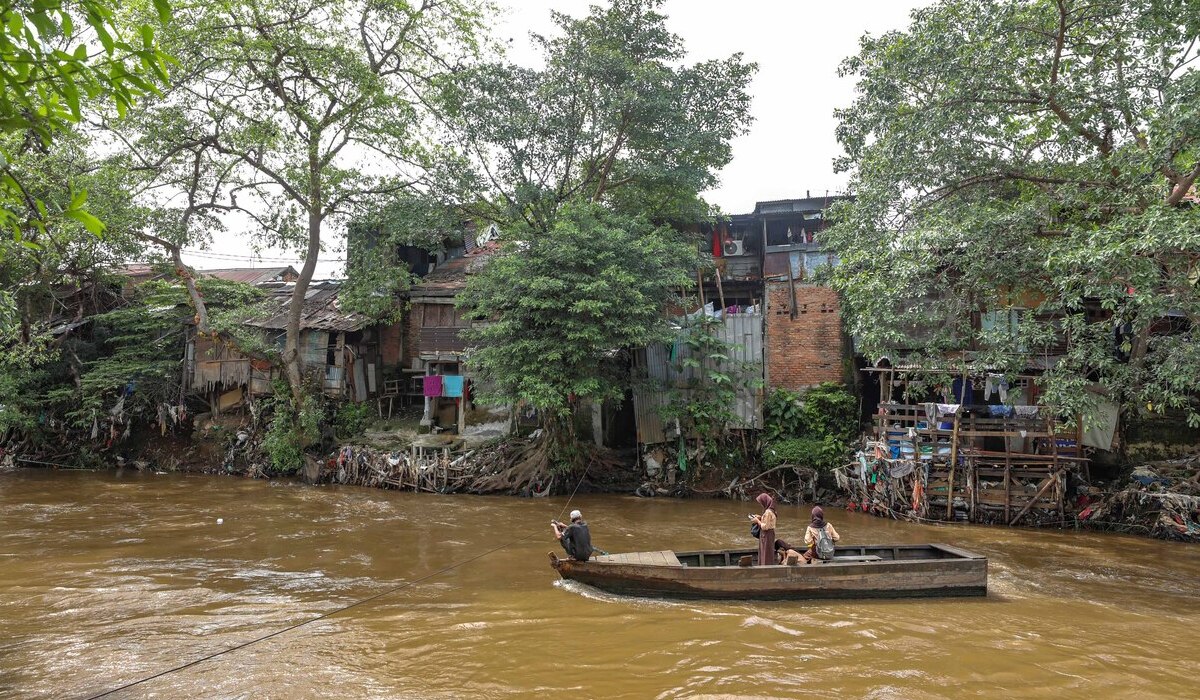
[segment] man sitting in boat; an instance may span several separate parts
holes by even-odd
[[[830,522],[826,523],[824,519],[823,510],[820,506],[815,506],[811,513],[811,522],[805,533],[805,544],[807,548],[803,555],[806,563],[811,563],[815,557],[824,560],[833,558],[833,543],[839,541],[840,537]]]
[[[570,513],[571,525],[566,525],[555,520],[550,521],[556,538],[561,542],[564,549],[571,559],[579,561],[587,561],[593,552],[588,526],[579,510],[574,510]]]

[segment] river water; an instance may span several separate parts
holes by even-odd
[[[23,471],[0,476],[0,698],[90,697],[292,625],[500,547],[477,560],[303,627],[107,696],[113,698],[202,698],[723,697],[904,698],[1197,698],[1200,693],[1200,549],[1130,537],[981,527],[912,525],[841,512],[830,513],[845,543],[941,541],[986,554],[991,562],[987,599],[765,603],[668,602],[616,597],[557,580],[545,554],[555,548],[547,522],[565,506],[567,498],[525,499],[414,494],[201,476]],[[747,503],[586,496],[574,500],[591,523],[595,545],[610,551],[713,548],[748,544]],[[779,512],[780,536],[799,539],[807,509],[785,506]]]

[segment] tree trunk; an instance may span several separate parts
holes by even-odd
[[[192,269],[184,264],[181,257],[181,247],[153,234],[141,233],[139,236],[164,248],[171,254],[176,276],[183,280],[196,314],[197,330],[198,335],[205,335],[210,333],[209,322],[206,306],[196,287],[194,273]]]
[[[302,316],[306,294],[314,274],[320,250],[323,209],[320,164],[318,158],[317,142],[313,140],[310,144],[309,159],[310,188],[308,206],[308,240],[304,263],[295,284],[290,302],[283,359],[297,421],[304,404],[304,358],[299,349]]]

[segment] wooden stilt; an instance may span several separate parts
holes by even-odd
[[[954,486],[958,454],[958,447],[960,419],[963,408],[961,405],[955,414],[952,426],[952,434],[949,477],[948,476],[946,517],[949,521],[953,519],[953,508]]]
[[[1013,527],[1036,503],[1050,488],[1058,483],[1058,478],[1062,472],[1061,469],[1051,474],[1046,482],[1039,489],[1034,496],[1008,524]]]

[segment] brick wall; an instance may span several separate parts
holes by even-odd
[[[846,349],[843,337],[840,310],[836,293],[831,288],[795,283],[796,309],[795,319],[792,318],[792,296],[788,281],[771,281],[766,283],[767,299],[765,322],[767,374],[769,388],[803,389],[825,382],[844,382],[843,361]]]

